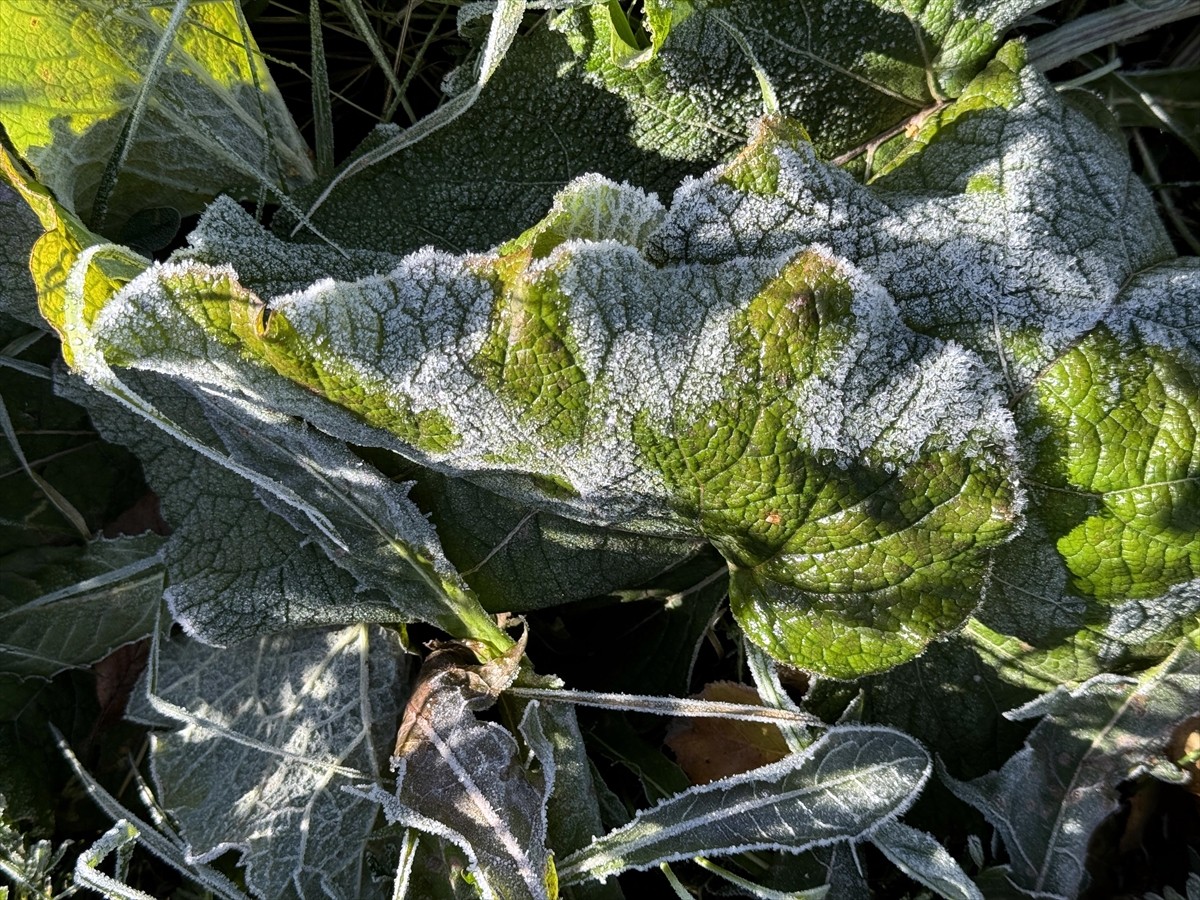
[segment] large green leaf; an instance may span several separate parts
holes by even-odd
[[[495,255],[458,258],[424,252],[406,258],[388,275],[348,283],[325,281],[264,305],[223,271],[188,262],[154,269],[115,297],[83,336],[96,342],[93,363],[154,370],[293,413],[355,441],[388,445],[449,474],[466,474],[512,499],[595,525],[668,538],[708,537],[734,566],[735,607],[755,638],[783,659],[845,677],[888,667],[920,651],[931,638],[961,622],[977,602],[987,546],[1007,537],[1018,507],[1010,469],[1012,425],[989,378],[970,354],[906,330],[887,295],[854,268],[818,249],[709,265],[652,266],[631,246],[573,236],[583,226],[593,238],[629,236],[629,220],[655,221],[662,213],[654,199],[591,177],[565,191],[555,210],[590,206],[594,215],[565,221],[558,211],[528,237]],[[663,298],[655,309],[630,303],[639,295]],[[336,402],[326,408],[292,381]]]
[[[1195,629],[1200,609],[1200,348],[1195,337],[1200,305],[1200,262],[1186,259],[1160,265],[1134,276],[1098,325],[1045,369],[1017,408],[1035,461],[1027,477],[1033,499],[1027,531],[1011,546],[998,551],[991,598],[969,631],[981,651],[1011,678],[1041,687],[1080,681],[1104,670],[1118,670],[1164,656],[1184,632]]]
[[[13,144],[65,206],[89,222],[105,216],[94,204],[99,191],[115,226],[140,209],[168,206],[188,214],[222,191],[254,194],[263,185],[277,193],[314,175],[303,143],[235,2],[177,3],[170,5],[141,0],[116,5],[98,0],[64,3],[53,0],[17,0],[0,4],[0,118]]]

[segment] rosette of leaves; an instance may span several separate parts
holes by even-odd
[[[883,694],[931,656],[961,662],[964,645],[1004,679],[1035,691],[1054,690],[1042,731],[996,775],[955,789],[995,822],[1012,854],[1039,834],[1013,811],[1012,787],[1062,738],[1063,722],[1097,735],[1080,752],[1074,775],[1109,792],[1122,775],[1152,763],[1157,733],[1186,716],[1199,603],[1200,265],[1175,257],[1147,192],[1133,175],[1118,132],[1088,96],[1057,91],[1027,63],[1019,42],[996,48],[1019,8],[913,12],[879,4],[646,3],[645,18],[635,22],[617,4],[588,4],[516,31],[522,4],[502,4],[475,66],[450,83],[457,95],[412,134],[381,129],[336,176],[293,195],[282,174],[253,167],[258,184],[284,199],[270,231],[229,197],[213,201],[184,246],[158,264],[85,228],[81,202],[44,184],[61,176],[62,158],[29,152],[32,174],[5,156],[4,177],[41,224],[31,252],[25,234],[4,245],[30,255],[41,315],[61,335],[65,359],[96,389],[166,435],[126,430],[177,529],[164,550],[168,607],[190,635],[215,646],[301,628],[427,622],[471,643],[481,661],[514,658],[513,643],[488,612],[538,608],[627,587],[710,545],[728,563],[730,606],[743,633],[776,660]],[[598,828],[595,789],[578,757],[560,752],[579,733],[572,720],[541,725],[534,705],[515,730],[477,721],[471,712],[493,694],[438,693],[417,751],[439,774],[461,817],[435,820],[441,795],[419,780],[402,758],[396,790],[360,788],[392,821],[440,840],[431,867],[465,865],[483,894],[553,895],[560,874],[566,885],[701,853],[875,841],[889,858],[929,884],[933,841],[894,822],[923,786],[929,758],[910,738],[889,729],[837,729],[781,762],[666,801],[589,845]],[[793,842],[762,825],[779,814],[809,818],[840,805],[836,774],[858,785],[851,806],[895,790],[856,820]],[[158,671],[178,673],[153,711],[204,735],[242,710],[209,719],[185,709],[187,651],[166,647]],[[351,735],[331,733],[328,754],[387,729],[366,674],[356,702],[362,716]],[[1081,875],[1035,859],[1001,875],[1038,891],[1047,883],[1069,896]],[[523,827],[472,839],[468,822],[520,796]],[[575,789],[590,799],[571,841],[541,814]],[[380,448],[403,460],[415,495],[361,458]],[[708,830],[725,802],[750,803],[735,833],[717,838]],[[302,854],[273,873],[271,885],[320,879]],[[502,789],[473,785],[463,761],[488,755]],[[954,862],[938,885],[946,896],[976,896]],[[289,676],[304,685],[307,644],[289,638]],[[1125,709],[1153,688],[1152,723],[1127,719]],[[701,837],[658,845],[659,828],[687,832],[697,809]],[[223,837],[187,849],[183,864],[208,860]],[[268,739],[241,734],[238,752],[272,753]],[[934,640],[953,640],[956,655],[929,656],[916,660]],[[1074,811],[1082,835],[1108,807]],[[183,19],[158,26],[155,60]],[[1105,744],[1106,727],[1122,727],[1122,753]],[[203,822],[208,807],[177,810],[177,819]],[[190,497],[182,466],[205,473]],[[557,115],[593,102],[596,118]],[[111,434],[118,417],[91,398]],[[254,554],[247,534],[280,552]],[[375,776],[379,753],[353,771]],[[233,672],[207,647],[204,664]],[[345,885],[362,879],[357,857]]]

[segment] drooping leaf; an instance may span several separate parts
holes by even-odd
[[[1072,690],[1059,687],[1009,715],[1021,718],[1042,717],[1026,743],[1000,770],[969,782],[947,781],[958,796],[981,810],[1003,839],[1011,860],[1006,870],[1008,880],[1022,892],[1036,896],[1074,897],[1087,885],[1086,862],[1088,842],[1101,822],[1118,808],[1120,783],[1145,771],[1163,758],[1173,726],[1195,713],[1195,702],[1200,693],[1200,654],[1185,641],[1164,663],[1137,676],[1099,675]]]
[[[178,730],[154,734],[150,752],[158,800],[180,826],[190,860],[206,863],[232,848],[240,852],[249,888],[261,897],[316,896],[359,898],[385,895],[365,872],[364,845],[375,824],[376,808],[340,789],[356,780],[380,777],[397,717],[403,674],[402,652],[394,633],[372,626],[354,626],[339,630],[314,630],[261,638],[224,651],[182,639],[163,644],[136,713],[158,724],[164,716],[178,723]]]
[[[140,537],[94,541],[82,548],[43,547],[0,558],[0,650],[0,669],[9,673],[50,677],[67,668],[90,665],[123,644],[145,637],[151,632],[162,600],[163,572],[159,552],[163,539],[153,534]]]
[[[126,248],[103,244],[103,238],[91,232],[75,214],[58,202],[47,188],[25,174],[4,147],[0,147],[0,179],[17,193],[41,226],[27,260],[28,269],[33,276],[38,308],[42,317],[64,337],[67,329],[74,326],[66,319],[68,291],[76,298],[72,305],[72,315],[89,325],[95,312],[115,290],[126,283],[148,263]],[[63,353],[67,363],[73,362],[72,346],[65,342]],[[85,263],[76,270],[81,257],[86,257]],[[28,218],[22,214],[15,214],[18,221]],[[73,272],[75,281],[68,282]]]
[[[345,625],[357,622],[403,623],[410,620],[383,592],[363,590],[349,573],[335,565],[319,547],[263,505],[249,482],[174,440],[153,425],[72,379],[59,388],[91,407],[93,420],[103,435],[130,447],[142,462],[147,480],[158,494],[163,516],[173,529],[162,554],[170,582],[164,595],[171,615],[192,636],[210,645],[225,646],[251,638],[307,627]],[[203,408],[184,394],[159,393],[159,406],[219,447],[217,435],[201,429],[205,422]]]
[[[664,861],[758,849],[775,849],[796,852],[840,841],[859,841],[881,825],[898,817],[915,799],[933,767],[926,751],[909,737],[890,729],[848,726],[832,729],[803,752],[741,775],[728,777],[670,798],[636,816],[631,823],[606,835],[562,862],[560,873],[564,883],[607,877],[629,869],[648,869]]]
[[[237,302],[250,296],[229,276],[212,279],[190,270],[178,287],[200,319],[191,325],[167,309],[167,318],[142,332],[136,343],[161,359],[161,374],[178,375],[183,363],[191,375],[172,384],[150,378],[140,385],[120,379],[97,350],[87,290],[64,293],[64,311],[54,322],[68,332],[79,355],[71,357],[90,381],[203,458],[243,477],[258,490],[261,502],[303,533],[308,533],[342,566],[358,577],[363,587],[391,594],[395,613],[366,616],[368,620],[434,621],[454,634],[491,635],[501,650],[508,643],[441,554],[435,532],[407,498],[404,488],[387,481],[341,445],[271,410],[272,404],[297,412],[307,407],[312,419],[332,411],[343,435],[369,443],[372,434],[354,418],[282,380],[261,365],[247,365],[227,340],[208,341],[203,328],[216,313],[216,322],[233,323],[220,309],[222,293]],[[257,632],[246,607],[272,607],[270,617],[287,622],[292,612],[285,606],[240,598],[203,596],[206,608],[195,632],[219,643]],[[217,574],[260,594],[265,572],[280,571],[279,563],[251,540],[218,567]],[[313,598],[301,604],[296,622],[316,612],[320,623],[355,621],[350,608],[338,608],[349,590],[321,595],[321,581],[288,573],[293,592]],[[174,543],[193,558],[191,573],[210,578],[211,548],[189,536]],[[264,515],[252,502],[250,519],[237,519],[237,506],[217,510],[218,521],[227,516],[237,529],[251,528]],[[230,529],[201,512],[196,527]],[[311,555],[313,551],[293,542],[283,555]],[[293,403],[271,403],[282,389]],[[270,528],[286,543],[286,535],[274,521]]]
[[[467,856],[477,889],[484,900],[508,897],[553,900],[558,895],[555,865],[546,845],[547,829],[546,806],[553,787],[555,764],[553,757],[541,760],[541,771],[532,773],[523,765],[514,736],[498,724],[477,719],[473,710],[489,706],[515,676],[524,648],[524,638],[509,653],[479,667],[461,645],[444,648],[427,658],[398,732],[393,766],[398,784],[394,795],[376,785],[364,785],[357,794],[381,805],[389,823],[417,829],[453,843]],[[534,741],[533,749],[548,749],[543,741]]]
[[[117,225],[142,208],[165,206],[190,214],[221,191],[255,193],[264,182],[280,192],[314,177],[304,143],[234,2],[161,4],[142,0],[115,6],[99,0],[65,4],[50,0],[20,0],[0,4],[0,117],[13,144],[68,210],[91,222],[98,191],[112,196],[106,203],[111,220]],[[183,12],[172,31],[173,12]]]
[[[108,374],[110,364],[156,370],[191,384],[207,382],[206,395],[233,391],[359,442],[385,444],[449,474],[466,474],[517,501],[599,526],[659,537],[694,539],[702,532],[732,562],[735,611],[754,638],[782,659],[846,677],[894,665],[958,622],[977,604],[985,547],[1006,537],[1019,506],[1010,475],[1011,423],[974,357],[904,330],[887,295],[847,265],[817,249],[705,266],[653,267],[633,247],[576,238],[551,249],[535,237],[530,245],[486,258],[414,254],[388,275],[350,283],[323,282],[265,307],[226,273],[187,262],[154,269],[118,295],[82,337],[103,347],[89,365]],[[613,185],[587,178],[566,192],[573,204],[598,199],[589,234],[626,235],[630,203],[648,220],[661,214],[657,202],[626,187],[626,205],[612,206]],[[645,295],[672,299],[656,308],[638,308],[629,299]],[[275,373],[336,401],[325,406]]]

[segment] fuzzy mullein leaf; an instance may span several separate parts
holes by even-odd
[[[727,165],[680,188],[663,225],[647,244],[646,253],[658,262],[711,262],[772,253],[817,241],[853,262],[893,294],[903,320],[916,330],[961,343],[983,356],[1014,393],[1025,389],[1049,362],[1097,322],[1133,275],[1174,255],[1148,192],[1131,171],[1122,136],[1092,103],[1067,100],[1025,63],[1022,46],[1009,43],[953,104],[930,116],[886,172],[866,186],[821,161],[788,121],[766,120],[747,149]]]
[[[0,558],[0,622],[0,671],[26,676],[50,677],[65,669],[93,664],[121,645],[147,636],[155,624],[162,597],[164,572],[159,552],[164,538],[152,534],[111,540],[96,539],[84,547],[41,547]]]
[[[414,480],[414,497],[431,515],[446,553],[488,610],[523,611],[599,595],[649,579],[695,551],[700,544],[696,540],[654,539],[591,526],[542,510],[531,510],[493,491],[408,464],[402,477]],[[353,279],[393,269],[401,257],[370,251],[349,251],[348,256],[318,244],[298,248],[267,233],[241,207],[224,197],[214,202],[188,238],[189,246],[174,257],[214,265],[237,259],[254,258],[254,267],[243,267],[242,284],[267,304],[325,278]],[[619,233],[632,242],[641,238],[661,219],[662,207],[640,202],[640,195],[594,178],[606,202],[591,204],[582,189],[561,198],[542,222],[512,242],[514,246],[531,247],[544,254],[564,240]]]
[[[399,729],[393,761],[397,784],[394,795],[376,784],[359,788],[358,795],[380,804],[388,820],[448,840],[466,854],[475,885],[484,900],[506,899],[553,900],[558,896],[557,877],[552,856],[546,847],[547,829],[546,806],[553,787],[555,767],[553,756],[539,760],[542,770],[534,772],[525,767],[514,736],[498,724],[477,719],[474,711],[490,706],[515,677],[525,647],[523,638],[510,652],[483,665],[474,665],[472,654],[461,645],[442,647],[426,660]],[[546,749],[546,742],[534,739],[533,750]]]
[[[1035,461],[1027,477],[1032,500],[1026,532],[1010,546],[999,549],[989,601],[968,631],[981,652],[1013,680],[1041,687],[1083,680],[1095,674],[1166,655],[1182,635],[1200,623],[1200,359],[1196,331],[1200,321],[1200,261],[1185,258],[1149,269],[1133,277],[1097,326],[1045,369],[1016,410]]]
[[[875,829],[901,815],[917,797],[933,767],[927,752],[913,739],[892,729],[850,726],[832,729],[802,752],[766,766],[691,789],[667,799],[563,861],[560,872],[565,884],[610,877],[628,869],[645,870],[663,862],[703,855],[718,855],[760,849],[772,849],[795,853],[837,842],[863,840]]]
[[[101,0],[62,3],[55,0],[17,0],[0,4],[0,117],[13,144],[66,207],[91,222],[97,192],[110,193],[109,216],[117,224],[144,207],[168,206],[189,214],[222,191],[254,193],[264,181],[281,190],[314,177],[305,145],[234,2],[189,3],[177,23],[170,5],[139,0],[115,6]]]
[[[186,639],[164,643],[132,714],[155,725],[171,719],[178,730],[153,733],[150,764],[159,802],[180,828],[189,861],[207,862],[234,848],[240,853],[248,887],[259,897],[320,896],[350,899],[385,895],[367,871],[365,844],[375,825],[377,809],[341,789],[357,780],[380,778],[398,713],[398,694],[403,685],[403,652],[394,633],[366,624],[338,630],[308,630],[257,639],[229,649],[215,649]]]
[[[593,525],[667,540],[709,539],[732,564],[735,612],[753,638],[781,660],[845,678],[896,665],[963,620],[978,602],[988,547],[1006,538],[1017,520],[1020,498],[1012,479],[1012,423],[991,378],[970,353],[906,330],[887,294],[853,267],[818,248],[715,264],[655,267],[627,243],[643,233],[627,223],[660,215],[656,199],[591,177],[567,188],[558,209],[596,201],[584,240],[557,214],[507,252],[458,258],[425,250],[406,258],[388,274],[351,282],[323,281],[265,304],[222,270],[186,261],[152,269],[114,297],[86,336],[100,348],[98,367],[150,369],[202,388],[206,399],[299,415],[355,443],[382,444],[449,475],[466,476],[514,501]]]
[[[957,796],[979,809],[1002,836],[1011,861],[1006,868],[1007,879],[1025,895],[1074,898],[1087,884],[1086,863],[1089,842],[1098,826],[1120,806],[1119,784],[1144,772],[1163,760],[1173,727],[1195,714],[1195,702],[1200,693],[1200,652],[1184,641],[1164,663],[1135,677],[1101,674],[1072,690],[1060,687],[1008,715],[1023,719],[1043,716],[1026,743],[1000,770],[969,782],[946,779]]]

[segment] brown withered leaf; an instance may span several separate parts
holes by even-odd
[[[779,729],[771,724],[712,718],[695,718],[676,721],[669,731],[665,742],[675,755],[678,762],[693,784],[704,784],[728,776],[748,771],[781,759],[788,754],[788,747]],[[762,705],[760,697],[752,687],[734,682],[723,681],[710,683],[697,695],[700,699],[756,705]]]
[[[514,646],[502,656],[481,664],[476,655],[477,641],[436,641],[430,643],[431,652],[423,663],[399,728],[393,757],[400,758],[410,753],[422,740],[423,727],[418,727],[421,722],[429,723],[442,697],[448,693],[461,698],[469,710],[480,710],[491,706],[502,691],[514,682],[524,654],[528,634],[526,629]]]

